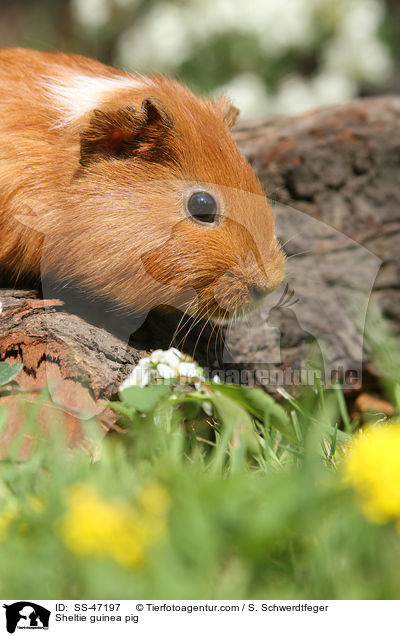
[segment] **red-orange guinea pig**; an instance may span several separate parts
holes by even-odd
[[[274,214],[254,173],[236,145],[230,132],[239,111],[225,98],[207,99],[196,96],[187,88],[169,77],[128,74],[80,56],[13,48],[0,50],[0,267],[18,276],[53,276],[63,284],[73,283],[97,298],[103,298],[133,312],[144,312],[157,305],[170,305],[218,320],[244,312],[281,283],[284,273],[284,256],[275,235]]]

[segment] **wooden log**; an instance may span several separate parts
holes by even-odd
[[[39,437],[47,438],[65,428],[65,440],[71,447],[85,447],[93,456],[97,453],[93,441],[93,425],[97,429],[96,438],[115,428],[116,414],[104,405],[118,389],[119,385],[144,353],[126,345],[104,329],[93,327],[78,316],[66,312],[63,307],[64,303],[58,299],[39,299],[37,291],[2,290],[0,294],[2,309],[0,317],[0,360],[11,364],[23,362],[23,369],[16,379],[17,390],[0,392],[0,409],[5,408],[8,412],[6,423],[0,439],[0,459],[8,457],[12,450],[14,441],[26,419],[27,408],[36,408],[40,422],[40,432],[24,431],[16,455],[19,460],[26,459]],[[49,396],[41,395],[41,391],[47,387]]]

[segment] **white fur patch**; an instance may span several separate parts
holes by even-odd
[[[104,97],[109,93],[117,91],[122,89],[131,90],[154,86],[154,82],[148,78],[142,77],[116,77],[116,78],[88,76],[73,72],[64,79],[54,78],[46,78],[45,83],[45,87],[51,99],[52,104],[59,113],[59,119],[56,123],[57,128],[72,124],[82,116],[98,107]]]

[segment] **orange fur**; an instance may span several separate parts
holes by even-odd
[[[23,49],[2,49],[0,53],[0,264],[16,274],[39,276],[50,273],[61,281],[76,282],[93,295],[106,298],[129,310],[144,311],[155,305],[168,303],[183,307],[188,303],[185,290],[193,289],[198,297],[197,312],[218,317],[251,305],[251,290],[255,288],[266,293],[279,286],[283,276],[284,258],[275,237],[273,213],[251,168],[232,139],[230,128],[238,113],[226,99],[209,100],[196,96],[175,80],[161,76],[143,77],[127,74],[83,57],[58,53],[41,53]],[[184,212],[185,193],[194,186],[213,192],[221,207],[220,222],[215,228],[197,224]]]

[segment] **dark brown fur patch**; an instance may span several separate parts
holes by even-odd
[[[118,157],[123,158],[135,156],[140,157],[145,161],[167,163],[176,161],[171,140],[173,133],[173,120],[162,101],[152,96],[143,100],[140,112],[130,105],[111,111],[95,110],[88,128],[81,133],[81,147],[80,162],[83,167],[101,158]]]

